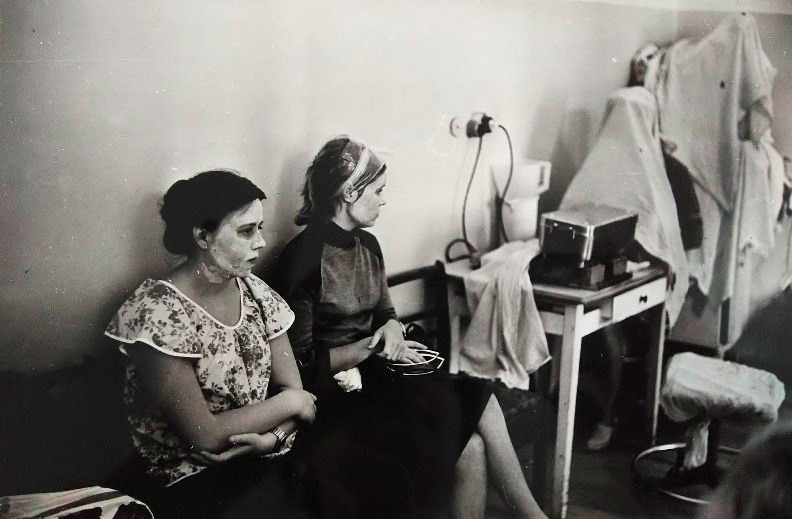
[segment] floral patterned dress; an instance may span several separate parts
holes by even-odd
[[[190,359],[193,363],[196,376],[210,411],[216,413],[260,402],[266,398],[271,372],[271,353],[269,341],[286,332],[294,320],[294,313],[279,295],[256,276],[250,275],[244,281],[237,279],[241,302],[240,319],[234,326],[228,326],[218,321],[173,285],[165,281],[146,279],[119,309],[107,327],[105,334],[118,341],[120,350],[126,354],[126,345],[140,343],[150,346],[164,354]],[[127,367],[124,400],[127,405],[134,444],[140,454],[148,463],[148,473],[166,487],[207,467],[191,462],[189,446],[180,439],[150,395],[145,391],[138,378],[135,365],[130,359]]]

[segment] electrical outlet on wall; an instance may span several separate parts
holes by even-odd
[[[449,127],[450,132],[453,137],[458,137],[462,135],[464,127],[462,120],[458,117],[454,117],[450,120]]]
[[[486,134],[492,132],[497,126],[494,119],[483,112],[474,112],[464,126],[460,117],[453,117],[450,122],[449,129],[452,136],[456,137],[461,136],[464,128],[465,135],[470,138],[481,137]]]

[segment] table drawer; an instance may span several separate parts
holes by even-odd
[[[666,291],[666,278],[661,278],[647,284],[635,288],[629,291],[614,297],[612,309],[614,321],[620,321],[645,310],[658,304],[664,300]]]

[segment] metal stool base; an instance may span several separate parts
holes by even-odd
[[[649,482],[649,478],[641,472],[641,460],[648,460],[651,455],[660,452],[677,451],[682,452],[686,447],[686,443],[670,443],[652,447],[641,452],[635,457],[633,464],[633,470],[638,484],[645,484],[650,488],[678,500],[690,503],[702,505],[709,501],[685,495],[673,489],[665,488],[659,485],[664,481],[656,478],[654,482]],[[718,451],[730,454],[736,454],[740,452],[738,449],[722,446],[718,446]],[[710,467],[714,472],[718,467]],[[706,484],[704,481],[698,484]],[[685,488],[684,486],[679,488]]]

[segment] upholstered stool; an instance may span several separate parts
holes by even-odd
[[[717,465],[719,452],[737,453],[737,450],[719,446],[720,420],[727,419],[748,423],[774,422],[778,416],[778,410],[785,397],[784,385],[773,374],[737,363],[690,353],[679,353],[670,360],[661,394],[660,405],[672,421],[689,423],[684,442],[656,446],[639,453],[634,462],[635,472],[640,482],[680,500],[697,503],[706,502],[684,492],[686,487],[704,484],[714,489],[721,475]],[[676,453],[676,462],[663,474],[652,477],[648,473],[662,466],[663,460],[670,453]]]

